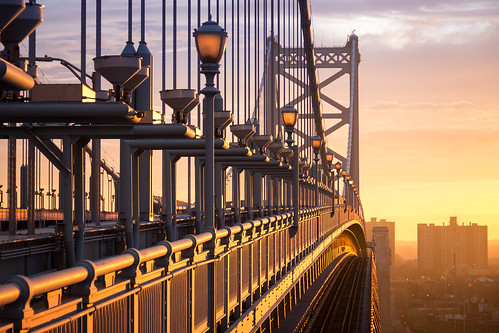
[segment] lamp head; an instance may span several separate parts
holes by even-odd
[[[322,144],[322,140],[319,136],[315,135],[317,136],[312,137],[312,146],[315,154],[318,154]]]
[[[225,51],[227,37],[228,35],[226,31],[215,22],[211,20],[211,14],[209,20],[203,23],[199,29],[194,29],[193,35],[195,39],[196,48],[203,64],[214,64],[218,65]]]
[[[341,174],[342,174],[343,177],[346,177],[347,173],[347,171],[346,170],[342,170]]]
[[[294,107],[290,105],[286,105],[281,111],[285,127],[293,130],[297,122],[298,116],[298,112]]]
[[[339,172],[342,166],[341,162],[337,162],[335,165],[335,167],[337,171],[338,172]]]
[[[346,175],[346,180],[349,181],[350,181],[350,177],[351,179],[350,175]]]
[[[326,160],[329,164],[332,163],[334,156],[334,154],[332,152],[328,151],[325,156],[326,158]]]

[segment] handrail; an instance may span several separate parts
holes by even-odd
[[[95,279],[110,273],[124,270],[148,261],[170,256],[188,249],[195,249],[197,246],[228,237],[236,237],[250,230],[256,231],[259,227],[266,226],[278,221],[287,221],[289,223],[277,224],[276,228],[281,229],[292,225],[293,212],[286,212],[276,215],[259,218],[211,232],[207,232],[197,235],[188,235],[182,239],[171,242],[167,241],[161,241],[157,245],[143,249],[130,249],[119,255],[92,261],[86,260],[74,267],[33,277],[16,276],[10,279],[4,284],[0,285],[0,306],[18,301],[22,295],[27,294],[31,297],[83,282],[89,278]],[[300,210],[300,223],[317,215],[326,210],[331,208],[329,205],[320,207],[306,208]],[[270,232],[268,228],[263,228],[260,235]]]
[[[20,298],[23,293],[28,292],[30,296],[34,296],[56,290],[66,286],[72,285],[83,282],[91,276],[94,279],[112,272],[123,270],[132,267],[133,265],[160,258],[166,255],[170,255],[219,239],[229,236],[234,236],[249,230],[280,220],[288,219],[294,215],[290,212],[286,212],[275,216],[268,216],[221,229],[213,233],[206,232],[198,235],[188,235],[184,238],[173,242],[161,241],[158,245],[141,250],[131,249],[119,255],[93,261],[87,260],[74,267],[33,277],[16,276],[9,280],[4,284],[0,285],[0,306],[15,302]],[[318,212],[319,208],[302,209],[300,215]],[[139,262],[136,262],[135,257],[130,251],[135,252],[139,257]],[[90,265],[94,272],[90,272]]]

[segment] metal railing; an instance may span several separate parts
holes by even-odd
[[[63,211],[54,209],[35,209],[35,215],[34,220],[42,222],[43,221],[63,221]],[[118,212],[107,212],[103,211],[100,212],[101,220],[107,221],[116,220],[118,219]],[[28,221],[28,209],[16,209],[16,222],[24,221]],[[9,221],[9,208],[2,208],[0,211],[0,221],[5,222]],[[91,212],[86,210],[85,215],[86,222],[91,220]]]
[[[183,239],[172,242],[162,241],[155,246],[140,250],[130,248],[120,255],[95,261],[85,260],[72,268],[32,277],[16,276],[0,286],[0,317],[5,323],[0,325],[0,332],[28,329],[32,332],[51,331],[66,331],[85,332],[89,331],[150,332],[168,331],[175,332],[201,332],[219,327],[224,330],[256,300],[309,253],[342,222],[347,221],[347,217],[340,208],[336,210],[337,223],[333,223],[332,208],[328,207],[300,210],[300,227],[293,227],[292,212],[257,219],[199,235],[188,235]]]

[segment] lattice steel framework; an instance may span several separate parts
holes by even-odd
[[[344,164],[359,188],[359,141],[358,72],[360,60],[360,54],[358,48],[358,37],[353,33],[344,47],[326,47],[314,48],[315,69],[326,68],[339,69],[339,71],[329,76],[318,84],[320,99],[324,101],[329,107],[314,110],[314,117],[318,116],[322,119],[338,119],[336,123],[329,127],[324,129],[324,136],[326,137],[344,126],[349,124],[349,132],[347,152],[347,156],[342,155],[330,147],[327,149],[334,152],[336,158]],[[295,48],[281,48],[278,60],[278,69],[277,73],[293,83],[302,87],[306,87],[306,91],[311,88],[307,83],[291,74],[288,70],[295,68],[303,68],[306,64],[306,55],[303,49]],[[321,90],[332,83],[338,80],[346,74],[350,75],[349,90],[349,106],[345,106],[325,94]],[[289,103],[295,105],[307,98],[312,97],[310,93],[303,93]],[[297,131],[299,137],[304,137],[305,133]],[[303,115],[303,117],[311,118],[311,115]],[[306,149],[308,145],[303,145],[301,149]]]

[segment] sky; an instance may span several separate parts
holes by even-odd
[[[489,226],[489,239],[499,239],[499,1],[338,1],[312,0],[312,10],[316,45],[341,45],[353,29],[359,37],[359,46],[362,60],[360,66],[360,143],[361,195],[367,217],[385,218],[396,222],[396,240],[417,240],[416,223],[448,223],[449,216],[457,216],[459,222],[485,224]]]
[[[310,0],[312,8],[312,21],[316,46],[343,46],[353,30],[358,35],[361,58],[360,69],[360,190],[366,218],[375,217],[396,221],[396,240],[417,240],[417,223],[448,223],[449,216],[457,216],[459,222],[485,224],[489,226],[489,239],[499,239],[499,1],[434,1],[356,0],[352,1]],[[46,42],[38,46],[38,56],[54,53],[79,65],[79,2],[54,1],[46,2],[45,21],[37,30]],[[126,39],[126,1],[104,0],[103,55],[120,53]],[[147,10],[148,19],[147,36],[150,47],[159,64],[160,54],[152,48],[160,41],[159,1],[148,1]],[[62,82],[70,77],[66,70],[55,64],[42,64],[41,79],[52,83]],[[328,87],[327,93],[348,105],[344,82]],[[94,38],[92,22],[93,10],[89,3],[88,63],[91,63]],[[116,151],[116,142],[105,142],[102,146],[108,151]],[[134,38],[138,37],[138,23],[134,28]],[[107,160],[119,158],[111,153]],[[134,8],[138,9],[139,1],[134,1]],[[60,15],[63,7],[65,15]]]

